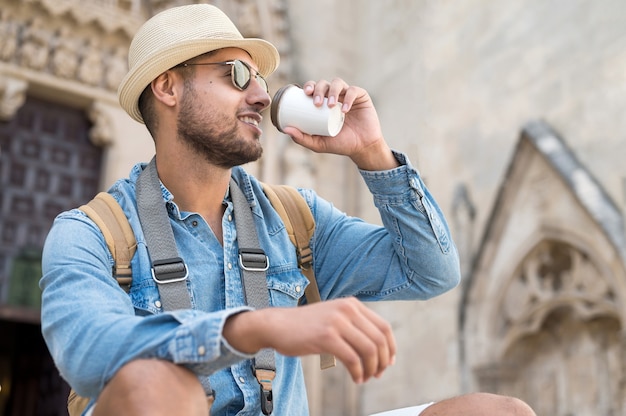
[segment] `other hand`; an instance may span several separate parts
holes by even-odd
[[[293,356],[327,353],[335,355],[346,367],[355,382],[362,383],[372,377],[379,377],[387,367],[395,361],[396,345],[391,326],[381,317],[355,298],[344,298],[293,308],[269,308],[237,314],[229,318],[224,328],[224,336],[233,347],[243,352],[254,353],[263,348],[271,348],[284,355]]]

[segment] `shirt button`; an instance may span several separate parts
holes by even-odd
[[[161,308],[162,304],[159,300],[155,301],[154,303],[157,308]]]
[[[205,354],[206,350],[204,346],[199,346],[197,351],[200,356],[203,356]]]
[[[299,285],[295,287],[296,292],[299,293],[301,292],[301,285],[300,287]]]
[[[232,215],[228,215],[228,220],[229,222],[232,221]]]
[[[228,263],[227,266],[228,269],[231,270],[232,270],[232,264],[230,263]]]
[[[241,383],[245,383],[245,381],[244,377],[240,376],[239,379],[239,380]]]
[[[199,226],[198,225],[198,221],[197,220],[193,220],[192,222],[192,226],[195,227]]]

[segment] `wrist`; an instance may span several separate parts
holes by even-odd
[[[244,311],[234,314],[227,318],[222,331],[222,335],[229,345],[241,352],[247,354],[256,354],[262,347],[262,342],[258,339],[255,328],[258,324],[254,323],[257,321],[256,316],[258,311]]]
[[[380,171],[393,169],[399,167],[400,164],[389,147],[384,140],[379,144],[375,144],[363,149],[357,153],[351,156],[351,159],[360,170],[369,171]]]
[[[268,322],[264,316],[266,312],[272,308],[264,309],[240,312],[227,318],[222,331],[222,335],[231,346],[237,350],[245,354],[256,354],[260,349],[269,347],[265,337],[267,328],[264,326],[264,322]]]

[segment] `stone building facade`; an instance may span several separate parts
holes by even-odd
[[[362,415],[477,390],[514,394],[527,400],[540,415],[626,415],[626,339],[623,334],[626,296],[626,245],[624,228],[626,121],[621,112],[626,108],[626,4],[618,0],[513,0],[509,1],[361,0],[215,0],[247,36],[262,37],[276,44],[281,54],[281,67],[269,80],[272,91],[287,83],[339,76],[370,91],[390,145],[409,154],[446,214],[461,254],[463,282],[456,290],[426,302],[381,303],[370,306],[391,321],[399,344],[398,363],[380,379],[354,386],[341,367],[319,373],[314,357],[305,360],[312,415]],[[57,376],[38,335],[38,252],[55,213],[80,204],[124,175],[137,160],[149,160],[154,148],[145,128],[131,120],[118,105],[114,90],[127,69],[126,49],[135,31],[146,18],[167,7],[194,2],[181,0],[0,0],[0,334],[0,412],[13,415],[61,415],[66,388]],[[275,130],[267,118],[263,123],[265,150],[263,159],[247,168],[265,181],[313,187],[346,212],[378,223],[378,215],[353,165],[340,157],[307,153]]]

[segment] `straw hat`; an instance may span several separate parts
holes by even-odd
[[[265,40],[253,38],[244,38],[227,15],[214,6],[207,4],[194,4],[169,9],[157,14],[142,25],[136,34],[129,48],[129,71],[119,85],[118,94],[120,104],[132,118],[139,122],[144,123],[138,108],[138,99],[145,88],[162,73],[182,62],[202,54],[215,50],[228,47],[235,47],[247,51],[258,67],[259,73],[265,77],[269,76],[277,67],[280,59],[276,48]]]

